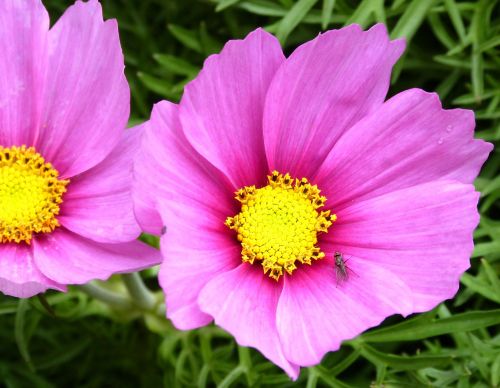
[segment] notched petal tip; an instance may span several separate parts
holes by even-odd
[[[265,40],[271,46],[278,46],[272,48],[281,52],[284,60],[284,55],[282,52],[281,46],[278,39],[272,34],[267,32],[264,28],[260,27],[248,33],[243,39],[232,39],[226,42],[220,52],[209,55],[204,61],[201,71],[197,77],[186,85],[183,97],[187,94],[186,92],[193,88],[193,86],[200,77],[205,73],[210,71],[209,68],[219,66],[219,62],[221,61],[221,57],[228,56],[232,56],[236,59],[239,58],[239,50],[251,49],[255,40],[262,40],[261,45]],[[262,51],[266,50],[263,46]]]
[[[494,145],[481,139],[474,138],[476,122],[475,119],[475,111],[468,109],[458,108],[448,109],[443,106],[439,96],[436,92],[428,92],[419,88],[412,88],[400,93],[401,96],[413,95],[412,97],[416,104],[427,101],[428,99],[431,110],[438,112],[444,115],[442,122],[446,133],[452,137],[457,128],[454,127],[460,127],[462,136],[468,137],[470,142],[474,144],[478,149],[478,154],[481,154],[482,161],[481,165],[485,162],[489,154],[493,150]]]
[[[66,12],[71,11],[77,10],[80,11],[88,12],[93,15],[99,16],[102,22],[103,20],[102,7],[99,1],[97,0],[91,0],[87,1],[77,0],[74,4],[67,8]]]
[[[397,62],[404,52],[406,48],[406,39],[403,37],[395,39],[391,39],[386,25],[382,23],[377,23],[368,30],[366,32],[375,34],[379,35],[384,41],[388,42],[389,46],[392,50],[389,54],[393,60],[393,64]]]

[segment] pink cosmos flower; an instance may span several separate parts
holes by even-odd
[[[67,10],[50,31],[47,12],[39,0],[1,0],[0,6],[0,146],[0,291],[11,296],[28,297],[50,288],[64,290],[66,284],[81,284],[93,279],[107,279],[112,273],[134,271],[156,264],[159,260],[154,250],[135,240],[141,232],[134,218],[131,194],[132,160],[138,140],[138,131],[124,132],[129,113],[129,89],[124,74],[124,64],[115,20],[103,21],[100,4],[96,0],[86,3],[78,2]]]
[[[233,334],[240,345],[255,347],[295,379],[300,367],[319,363],[324,354],[393,314],[408,314],[428,310],[457,292],[460,276],[468,267],[473,244],[472,233],[478,222],[477,195],[472,184],[493,145],[473,139],[474,113],[462,109],[443,110],[437,95],[414,88],[384,101],[389,85],[391,69],[405,48],[403,40],[390,41],[384,26],[379,24],[364,33],[357,25],[330,31],[303,45],[285,59],[277,39],[259,28],[242,40],[229,41],[220,54],[208,57],[199,76],[187,86],[179,106],[163,101],[154,107],[150,121],[146,123],[142,147],[136,159],[136,214],[148,232],[159,232],[163,224],[167,228],[160,241],[164,259],[159,278],[166,295],[167,315],[179,329],[194,329],[212,321]]]

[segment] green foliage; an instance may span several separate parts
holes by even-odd
[[[461,289],[456,297],[430,312],[406,319],[391,317],[382,325],[345,344],[338,352],[329,353],[319,366],[304,369],[296,383],[252,349],[240,348],[228,334],[213,326],[189,332],[176,331],[163,316],[161,293],[155,279],[156,269],[142,273],[148,286],[155,290],[156,306],[148,310],[133,302],[119,277],[104,285],[70,289],[68,294],[52,293],[25,302],[0,296],[0,385],[8,387],[96,387],[109,386],[132,387],[231,387],[242,386],[265,387],[277,386],[318,387],[456,387],[498,387],[500,383],[500,223],[498,219],[500,191],[500,155],[494,150],[476,183],[477,189],[482,192],[480,206],[481,222],[474,235],[476,242],[471,269],[461,278]],[[179,101],[185,84],[195,77],[207,56],[220,50],[226,40],[242,37],[260,25],[277,35],[288,53],[323,30],[355,22],[367,27],[376,22],[386,23],[393,38],[406,37],[408,49],[394,71],[390,94],[412,87],[438,92],[446,108],[463,107],[476,110],[477,136],[492,142],[500,140],[500,7],[497,0],[460,1],[451,0],[214,0],[210,2],[189,0],[102,0],[106,18],[118,18],[132,95],[132,124],[148,119],[152,104],[162,99]],[[67,0],[44,0],[54,21],[69,4]],[[116,301],[114,309],[102,301],[107,299]],[[144,236],[146,242],[157,244],[150,236]]]

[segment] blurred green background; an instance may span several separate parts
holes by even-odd
[[[93,290],[72,288],[68,294],[48,293],[45,297],[22,301],[0,296],[0,387],[233,387],[246,386],[349,387],[498,387],[500,383],[500,224],[498,220],[500,191],[499,154],[494,151],[475,184],[482,193],[480,205],[481,223],[475,233],[476,245],[470,270],[462,277],[459,295],[434,310],[405,321],[398,317],[390,317],[383,325],[344,345],[340,351],[328,354],[318,367],[304,369],[295,383],[253,349],[239,348],[229,335],[213,326],[190,332],[175,331],[159,312],[145,311],[139,307],[128,309],[113,309],[89,296]],[[446,108],[463,107],[476,111],[477,137],[496,143],[500,137],[500,8],[497,0],[464,1],[452,0],[231,0],[209,1],[181,0],[102,0],[105,17],[118,19],[132,96],[131,125],[148,119],[152,104],[163,99],[179,101],[185,84],[195,77],[207,56],[220,50],[226,40],[243,37],[259,25],[278,36],[287,53],[324,30],[354,23],[367,27],[377,22],[385,22],[393,38],[406,37],[408,49],[394,70],[390,95],[412,86],[438,92]],[[44,0],[54,23],[71,1]],[[110,291],[128,298],[120,278],[116,277],[105,285]],[[153,269],[142,274],[149,287],[161,298]]]

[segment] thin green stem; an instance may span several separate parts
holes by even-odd
[[[225,378],[219,383],[218,388],[227,388],[231,386],[244,372],[244,367],[240,365],[232,370],[229,374],[227,374]]]
[[[91,283],[80,286],[80,289],[88,295],[114,308],[123,310],[130,309],[134,307],[129,299],[117,293],[104,288],[94,283]]]
[[[152,292],[147,288],[142,279],[139,273],[131,273],[129,274],[123,274],[122,278],[127,289],[132,299],[134,304],[138,307],[145,310],[152,310],[156,305],[156,299]]]
[[[318,378],[319,377],[317,371],[313,368],[308,368],[308,375],[306,388],[314,388],[317,386]]]
[[[249,350],[247,347],[239,346],[238,348],[239,360],[239,364],[243,369],[247,379],[247,382],[249,386],[253,385],[254,380],[252,372],[252,364]]]

